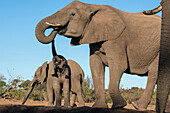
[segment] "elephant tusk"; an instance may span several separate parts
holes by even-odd
[[[52,24],[48,22],[45,23],[48,25],[58,27],[63,26],[60,24]]]
[[[72,46],[74,46],[74,44],[69,44]]]

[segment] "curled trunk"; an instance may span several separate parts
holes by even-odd
[[[54,39],[52,42],[52,50],[53,58],[53,62],[58,61],[59,61],[62,59],[60,58],[59,57],[57,54],[54,43]]]
[[[45,36],[45,34],[44,33],[46,29],[55,27],[50,25],[49,26],[48,21],[50,19],[46,18],[44,19],[38,23],[36,27],[35,32],[36,37],[38,40],[39,41],[44,44],[48,44],[48,43],[52,42],[58,32],[58,31],[54,29],[50,34],[51,35]]]
[[[55,50],[54,39],[52,42],[52,51],[53,57],[56,56],[57,56],[56,49]]]

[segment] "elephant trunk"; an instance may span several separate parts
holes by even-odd
[[[48,44],[48,43],[52,42],[56,35],[58,33],[57,28],[58,25],[55,26],[48,23],[50,19],[50,17],[48,17],[44,19],[38,23],[36,27],[35,32],[36,37],[38,40],[39,41],[44,44]],[[47,36],[46,37],[44,33],[46,29],[48,29],[49,28],[54,28],[54,30],[50,33],[51,34]]]
[[[54,39],[52,42],[52,51],[53,57],[56,56],[57,56],[56,49],[55,50]]]
[[[23,102],[22,103],[22,104],[26,104],[25,103],[27,100],[29,96],[33,90],[37,82],[33,80],[33,81],[25,97],[24,98]]]

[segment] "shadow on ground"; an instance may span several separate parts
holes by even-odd
[[[139,111],[128,109],[123,108],[119,109],[112,109],[96,108],[87,107],[75,108],[62,108],[64,107],[59,108],[43,106],[32,106],[16,105],[0,105],[0,113],[156,113],[153,111]]]

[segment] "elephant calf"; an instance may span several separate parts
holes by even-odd
[[[64,105],[66,106],[70,106],[70,90],[72,93],[72,101],[71,106],[75,105],[75,97],[78,96],[79,106],[83,106],[85,105],[84,102],[82,95],[82,86],[84,79],[84,73],[82,69],[75,61],[71,60],[66,60],[63,56],[59,55],[58,55],[53,58],[53,60],[48,65],[47,62],[46,62],[36,70],[34,78],[28,91],[26,95],[22,104],[24,104],[32,91],[36,84],[41,84],[47,81],[47,92],[49,101],[49,105],[60,106],[61,106],[61,95],[62,89],[63,87],[64,97]]]

